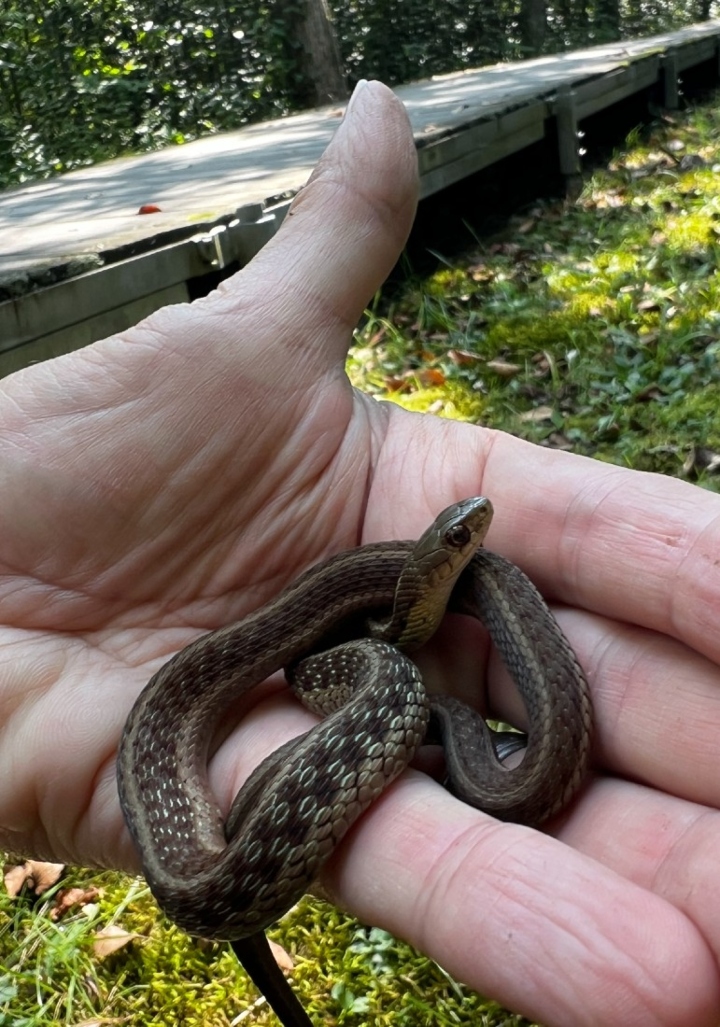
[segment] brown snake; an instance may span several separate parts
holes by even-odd
[[[493,513],[489,500],[475,497],[444,510],[418,542],[383,542],[344,552],[309,570],[271,602],[240,622],[203,636],[178,653],[153,676],[130,713],[118,753],[118,783],[122,809],[141,856],[147,881],[165,914],[192,935],[232,941],[237,955],[287,1027],[307,1027],[310,1021],[268,952],[264,931],[302,896],[354,821],[403,770],[426,738],[443,741],[449,788],[459,798],[502,819],[538,824],[567,805],[586,776],[593,718],[587,682],[572,652],[537,590],[517,567],[481,547]],[[420,646],[434,633],[446,609],[481,619],[517,684],[526,706],[529,731],[504,746],[475,711],[450,696],[426,696],[417,667],[403,653]],[[328,716],[311,730],[281,747],[257,768],[236,797],[226,824],[208,785],[207,766],[219,721],[234,701],[281,668],[289,669],[293,688],[307,707]],[[518,748],[526,741],[521,765],[507,770],[498,755]]]

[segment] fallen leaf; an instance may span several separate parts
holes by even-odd
[[[73,1024],[73,1027],[111,1027],[111,1025],[118,1024],[122,1022],[120,1019],[116,1018],[111,1019],[109,1018],[94,1018],[82,1021]]]
[[[466,366],[477,362],[481,359],[478,354],[468,351],[456,349],[451,349],[447,351],[448,358],[454,363],[459,366]]]
[[[553,432],[547,438],[544,443],[548,447],[564,451],[571,451],[575,448],[568,438],[561,433]]]
[[[268,939],[270,948],[277,964],[284,972],[290,972],[294,969],[294,964],[292,959],[286,950],[282,946],[275,942]]]
[[[115,925],[108,925],[97,932],[93,944],[93,952],[98,959],[103,959],[125,947],[132,941],[140,936],[134,933],[129,932]]]
[[[415,372],[415,376],[423,387],[438,386],[444,385],[446,381],[446,377],[440,369],[434,368],[426,368]]]
[[[546,420],[551,420],[553,415],[553,408],[549,406],[540,406],[518,415],[521,422],[538,422]]]
[[[482,262],[468,268],[468,274],[472,280],[478,282],[492,280],[495,278],[495,271]]]
[[[490,370],[497,374],[498,376],[507,378],[512,377],[521,371],[520,365],[497,359],[487,361],[486,367]]]
[[[683,472],[688,476],[697,476],[700,471],[705,471],[711,474],[720,473],[720,453],[705,447],[693,447],[684,462],[683,467]]]
[[[397,376],[385,376],[383,382],[385,389],[389,392],[393,392],[408,391],[408,379]]]
[[[50,912],[50,916],[52,920],[57,920],[72,908],[85,906],[97,900],[102,892],[96,887],[84,888],[76,887],[61,890],[56,897],[55,905]]]
[[[57,883],[65,869],[65,865],[38,861],[29,860],[20,866],[15,866],[5,870],[4,878],[7,894],[12,897],[16,897],[25,887],[36,896],[41,895]]]
[[[681,159],[679,165],[679,170],[684,172],[705,167],[707,162],[698,154],[686,154]]]

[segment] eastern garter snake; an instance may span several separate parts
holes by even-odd
[[[536,589],[517,567],[480,547],[493,515],[489,500],[475,497],[444,510],[418,542],[383,542],[344,552],[309,570],[275,599],[240,622],[198,638],[164,665],[141,693],[127,721],[118,756],[118,784],[123,812],[141,856],[147,881],[165,913],[192,935],[232,941],[235,952],[287,1027],[305,1027],[311,1023],[267,950],[264,930],[300,899],[353,822],[405,767],[428,734],[444,743],[450,790],[461,799],[502,819],[538,824],[568,804],[585,777],[591,742],[592,714],[588,685],[571,649]],[[481,619],[518,686],[526,706],[529,728],[522,763],[510,771],[499,760],[497,744],[481,716],[456,698],[426,695],[417,668],[403,653],[428,641],[447,609]],[[311,730],[281,747],[256,769],[237,796],[226,824],[208,785],[207,768],[213,737],[224,712],[235,700],[281,668],[290,668],[296,693],[309,708],[328,716]]]

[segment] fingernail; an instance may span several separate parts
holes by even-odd
[[[346,110],[346,116],[351,113],[358,97],[368,86],[368,81],[364,79],[360,79],[357,83],[348,102]]]

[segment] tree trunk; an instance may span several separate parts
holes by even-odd
[[[546,13],[545,0],[522,0],[519,21],[521,44],[524,56],[531,57],[539,55],[542,51],[546,28]]]
[[[597,43],[613,42],[621,38],[621,20],[619,0],[597,0],[595,16],[595,38]]]
[[[347,81],[341,58],[339,45],[326,0],[304,0],[302,12],[296,22],[299,43],[298,56],[301,74],[308,86],[307,101],[309,106],[314,107],[341,101],[348,97]]]

